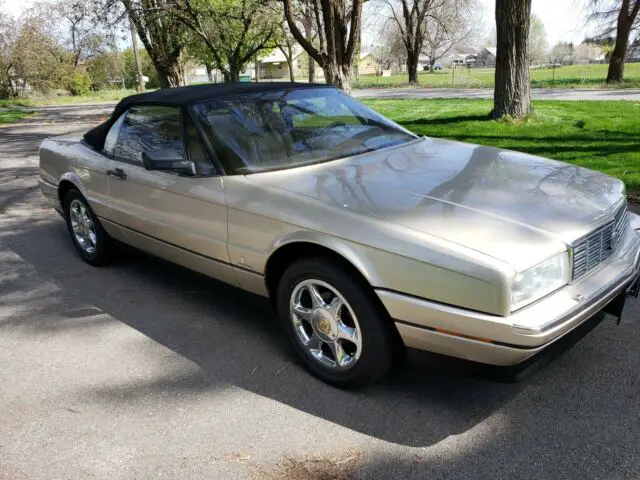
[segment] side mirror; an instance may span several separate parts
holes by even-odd
[[[156,151],[142,152],[142,158],[145,169],[149,170],[170,171],[187,175],[196,175],[195,163],[186,160],[181,156],[176,154],[176,152],[171,150],[160,150]]]

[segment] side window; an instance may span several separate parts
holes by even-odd
[[[129,109],[122,124],[114,150],[113,155],[116,159],[136,163],[142,165],[142,152],[161,151],[171,152],[176,156],[184,156],[181,125],[181,113],[179,108],[160,106],[140,106]]]
[[[196,172],[199,175],[211,175],[215,173],[215,169],[210,162],[204,149],[199,135],[191,118],[187,114],[186,119],[186,146],[190,160],[195,164]]]
[[[108,155],[113,155],[116,144],[121,127],[127,114],[125,112],[120,116],[112,126],[109,131],[105,139],[103,151]]]

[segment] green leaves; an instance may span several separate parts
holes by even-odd
[[[177,16],[204,44],[206,48],[198,52],[203,61],[210,59],[215,68],[221,71],[227,81],[236,81],[248,62],[263,50],[275,47],[280,18],[273,6],[263,0],[177,0],[175,10]]]

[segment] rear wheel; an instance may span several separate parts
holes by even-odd
[[[283,327],[304,364],[312,373],[326,382],[344,388],[361,386],[371,383],[385,375],[391,367],[397,333],[392,331],[392,326],[387,314],[377,302],[371,289],[365,282],[346,273],[343,268],[327,260],[313,259],[303,259],[292,264],[284,273],[278,285],[277,301],[278,315]]]
[[[76,189],[72,189],[67,192],[63,202],[64,210],[64,214],[70,236],[77,251],[84,261],[95,266],[102,265],[108,262],[111,247],[111,243],[109,238],[96,217],[85,198]]]

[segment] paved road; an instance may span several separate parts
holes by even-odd
[[[493,98],[493,89],[470,89],[448,88],[370,88],[372,89],[355,90],[351,93],[357,98],[400,99],[446,98]],[[580,89],[544,89],[534,88],[531,97],[535,100],[627,100],[640,101],[640,89],[602,90]]]
[[[139,254],[124,252],[115,265],[98,269],[85,265],[73,252],[61,219],[44,205],[36,187],[37,147],[46,135],[84,129],[106,112],[68,108],[31,119],[28,124],[0,129],[0,479],[68,478],[97,479],[184,478],[316,478],[301,472],[287,476],[279,469],[311,457],[315,469],[351,469],[354,478],[612,478],[640,478],[640,304],[633,301],[621,326],[609,319],[545,369],[517,384],[495,383],[471,365],[413,353],[409,366],[383,384],[358,392],[339,391],[310,378],[294,361],[265,302],[208,279]]]

